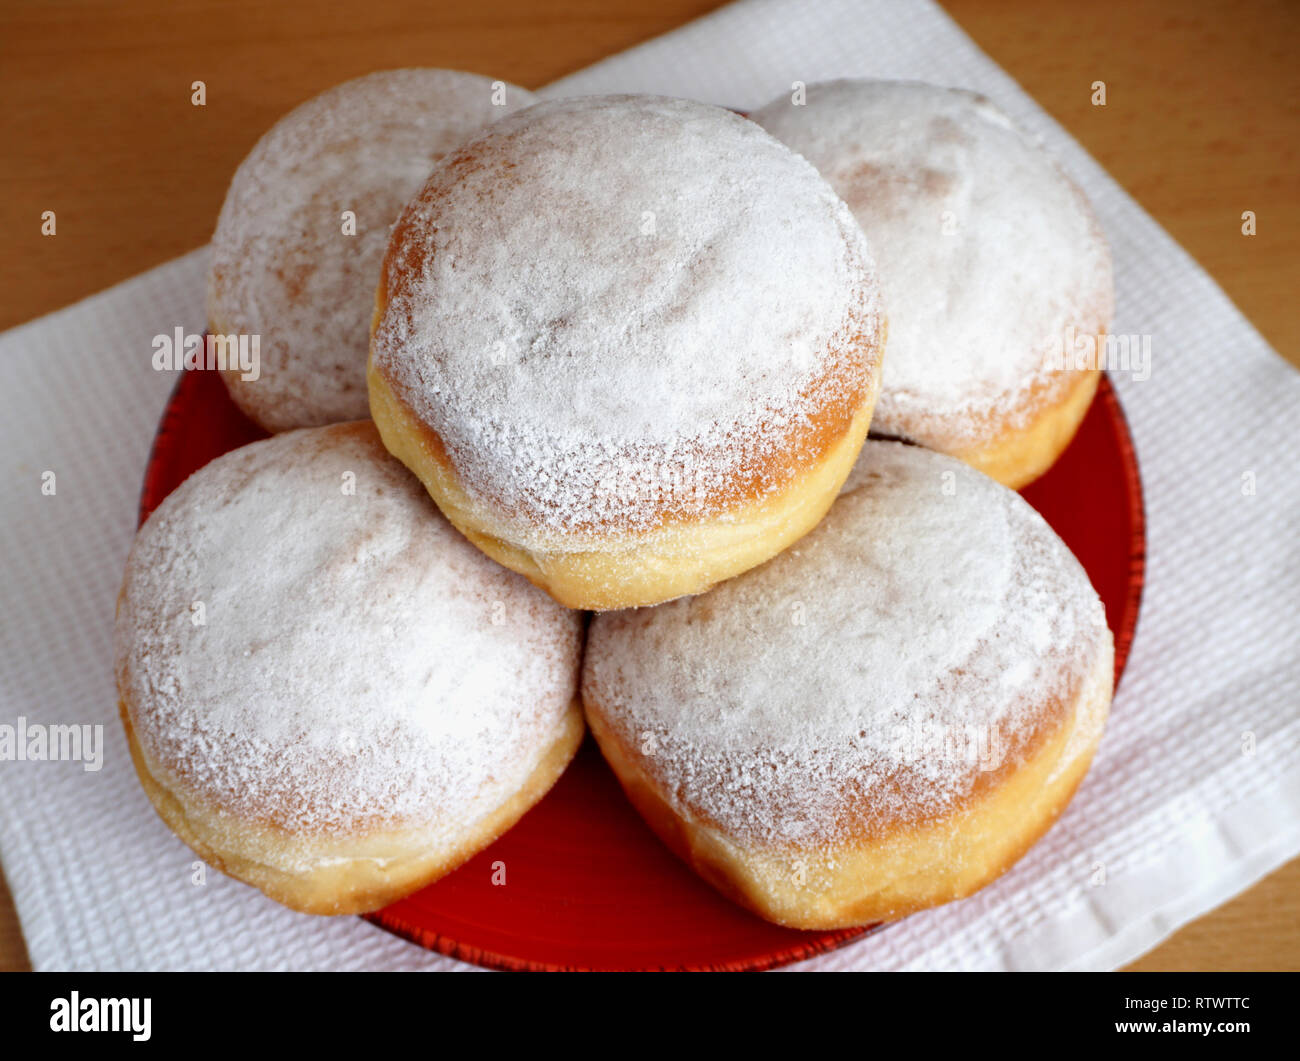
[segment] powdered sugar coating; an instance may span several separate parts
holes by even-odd
[[[984,773],[1012,767],[1041,736],[1065,721],[1066,704],[1082,685],[1108,638],[1100,602],[1082,568],[1051,529],[1019,496],[954,459],[903,443],[868,441],[843,493],[819,527],[779,557],[700,596],[646,609],[598,615],[590,628],[583,677],[583,697],[620,738],[678,813],[705,819],[734,837],[780,846],[879,834],[941,814],[971,793]]]
[[[809,85],[804,106],[782,96],[751,117],[814,164],[853,210],[877,257],[890,318],[889,347],[872,431],[908,438],[940,449],[988,442],[1009,426],[1021,427],[1041,403],[1061,400],[1075,381],[1074,373],[1046,365],[1072,328],[1080,335],[1095,335],[1108,328],[1113,311],[1112,266],[1106,241],[1086,199],[1042,150],[987,98],[971,92],[909,82],[845,80]]]
[[[438,433],[467,492],[509,526],[514,540],[542,546],[580,530],[635,530],[712,511],[737,480],[752,476],[760,494],[777,488],[812,459],[812,419],[830,414],[846,423],[872,385],[880,324],[877,286],[868,249],[848,210],[811,166],[739,115],[688,100],[612,95],[543,103],[497,123],[442,163],[396,225],[384,269],[388,300],[372,339],[372,359],[419,419]],[[797,456],[779,468],[772,459]]]
[[[229,380],[234,399],[265,428],[281,430],[368,417],[365,365],[376,284],[390,227],[437,160],[490,122],[533,101],[530,93],[485,77],[441,69],[402,69],[376,73],[341,84],[295,108],[262,137],[235,174],[214,231],[208,298],[210,324],[216,330],[260,335],[261,377],[253,382]],[[343,211],[355,213],[355,235],[344,234]]]
[[[234,451],[208,464],[169,496],[141,529],[129,558],[115,633],[118,682],[142,748],[169,778],[233,813],[300,833],[348,835],[374,827],[447,828],[451,837],[514,793],[553,741],[576,693],[582,621],[521,578],[491,562],[444,521],[417,480],[383,450],[372,424],[367,422],[291,432]]]

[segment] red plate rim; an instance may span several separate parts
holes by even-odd
[[[1117,427],[1115,434],[1125,473],[1124,481],[1133,523],[1129,545],[1129,577],[1122,624],[1114,631],[1115,671],[1114,688],[1117,692],[1128,661],[1139,618],[1144,589],[1147,549],[1144,493],[1137,454],[1127,416],[1108,374],[1102,371],[1096,399],[1104,403],[1112,421]]]
[[[423,948],[466,963],[505,972],[607,972],[612,970],[580,965],[562,965],[515,957],[447,939],[440,934],[420,927],[392,913],[385,909],[361,916],[368,921]],[[652,968],[641,966],[623,971],[650,972],[761,972],[802,961],[837,950],[885,928],[884,922],[871,925],[810,934],[808,942],[774,950],[762,958],[728,963],[663,965]]]

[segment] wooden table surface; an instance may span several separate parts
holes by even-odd
[[[4,235],[0,330],[53,310],[207,242],[232,171],[264,130],[293,105],[335,83],[380,68],[415,65],[461,67],[534,87],[679,25],[715,6],[705,0],[494,0],[489,4],[433,4],[425,0],[365,0],[361,2],[145,0],[111,4],[8,0],[0,11],[0,230]],[[1300,286],[1300,201],[1296,152],[1300,139],[1300,67],[1293,54],[1300,37],[1300,5],[1288,0],[1221,2],[1202,0],[1097,0],[1045,5],[1039,0],[947,0],[945,7],[976,41],[1035,97],[1203,264],[1274,346],[1300,367],[1300,316],[1293,305]],[[1240,897],[1183,929],[1132,968],[1145,969],[1300,969],[1300,865],[1297,859]],[[27,968],[27,956],[7,892],[0,879],[0,969]],[[207,81],[208,106],[190,105],[190,83]],[[1242,211],[1255,210],[1259,232],[1250,238],[1239,231]],[[40,216],[56,210],[58,237],[40,236]],[[1107,82],[1107,107],[1091,106],[1090,85]]]

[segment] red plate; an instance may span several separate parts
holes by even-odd
[[[725,900],[668,852],[638,818],[589,737],[569,770],[546,798],[503,838],[447,878],[369,917],[372,921],[423,946],[472,963],[506,969],[763,969],[810,957],[865,935],[871,928],[815,933],[786,929],[767,923]],[[1144,527],[1141,482],[1130,435],[1115,393],[1105,378],[1073,444],[1048,474],[1023,492],[1082,561],[1103,601],[1116,641],[1116,678],[1123,670],[1137,619],[1144,568]],[[141,521],[187,476],[221,453],[266,436],[235,408],[216,372],[184,372],[165,410],[149,461],[140,506]],[[505,886],[492,883],[496,864],[504,864]]]

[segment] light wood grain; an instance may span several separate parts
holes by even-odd
[[[110,4],[9,0],[0,11],[0,212],[5,282],[0,285],[0,328],[6,328],[74,301],[206,242],[233,169],[263,131],[284,111],[331,84],[375,69],[406,65],[448,66],[490,73],[532,88],[689,20],[714,6],[705,0],[499,0],[484,4],[432,4],[424,0],[362,0],[328,5],[306,0],[212,2],[152,0]],[[1231,3],[1104,0],[1054,5],[1035,0],[948,0],[945,6],[982,47],[1025,86],[1207,269],[1281,353],[1300,366],[1300,317],[1293,308],[1298,284],[1300,69],[1292,54],[1300,32],[1300,5],[1281,0]],[[1300,963],[1300,859],[1225,906],[1187,927],[1133,967],[1143,969],[1295,969]],[[0,880],[0,970],[27,967],[26,954],[6,889]],[[200,78],[208,85],[208,106],[190,106],[190,83]],[[58,236],[40,236],[40,215],[56,210]],[[1091,106],[1090,85],[1107,82],[1108,106]],[[1258,235],[1242,236],[1240,214],[1256,211]]]

